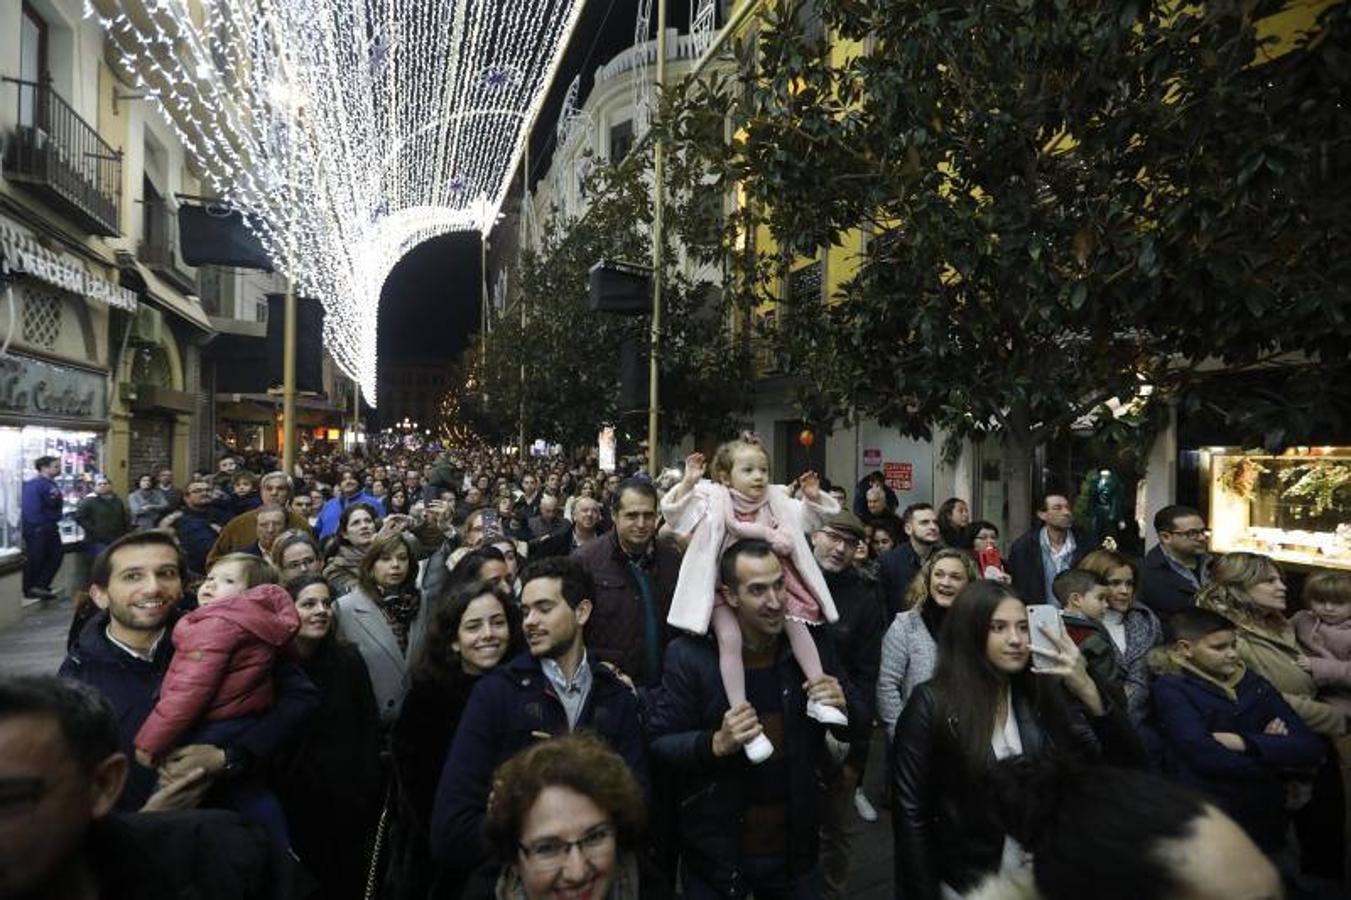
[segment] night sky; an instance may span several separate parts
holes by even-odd
[[[454,360],[478,330],[480,311],[480,252],[478,234],[456,234],[438,237],[415,248],[391,272],[383,288],[379,316],[378,353],[380,367],[402,356]],[[580,99],[588,95],[594,70],[631,44],[639,0],[588,0],[557,76],[537,120],[531,143],[531,183],[538,181],[548,171],[557,117],[572,76],[581,71]],[[689,0],[668,0],[668,26],[688,31]]]

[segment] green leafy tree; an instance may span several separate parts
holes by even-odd
[[[486,430],[499,438],[515,435],[522,421],[528,437],[544,436],[571,447],[593,442],[599,425],[631,416],[631,431],[643,433],[646,411],[620,408],[619,358],[625,341],[637,342],[646,358],[650,316],[629,317],[591,311],[587,306],[588,269],[601,259],[646,263],[651,260],[651,166],[650,147],[616,165],[598,164],[584,183],[589,203],[584,215],[566,217],[555,211],[544,224],[539,247],[524,250],[512,271],[510,301],[485,340],[481,387],[488,400],[478,402]],[[720,292],[707,258],[683,263],[675,251],[676,241],[668,238],[665,259],[664,326],[660,357],[662,441],[671,444],[686,434],[727,431],[746,410],[749,354],[726,326]],[[685,200],[700,192],[681,179],[703,176],[690,168],[673,167],[667,186],[673,197]]]
[[[803,377],[800,401],[826,419],[865,414],[919,437],[940,426],[956,436],[1005,441],[1014,522],[1030,518],[1027,476],[1034,447],[1092,414],[1100,431],[1150,427],[1166,402],[1219,411],[1239,439],[1280,439],[1281,430],[1347,421],[1346,392],[1325,389],[1344,380],[1351,325],[1347,146],[1351,32],[1346,2],[1327,4],[1314,35],[1279,49],[1262,31],[1286,2],[1218,0],[1195,4],[1138,0],[999,0],[938,4],[924,0],[818,0],[837,52],[800,26],[801,3],[785,2],[742,47],[739,78],[691,87],[677,105],[705,109],[673,117],[673,133],[701,153],[725,191],[736,187],[746,200],[724,239],[731,252],[754,225],[767,227],[778,245],[772,253],[733,252],[743,292],[763,292],[765,267],[792,254],[813,255],[860,227],[870,235],[857,275],[841,287],[837,305],[781,303],[779,337]],[[1239,374],[1259,372],[1263,390],[1233,397]],[[726,116],[731,126],[716,133],[699,124],[710,115]]]

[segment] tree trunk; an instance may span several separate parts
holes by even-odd
[[[1010,411],[1008,425],[1003,436],[1003,470],[1008,508],[1006,546],[1024,532],[1032,524],[1034,501],[1032,494],[1033,482],[1032,475],[1035,445],[1032,437],[1027,408],[1020,405]]]

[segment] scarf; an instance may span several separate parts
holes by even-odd
[[[920,609],[920,617],[927,629],[935,644],[938,642],[940,631],[949,608],[941,606],[930,598],[926,598],[922,603]]]
[[[376,606],[381,610],[397,640],[401,651],[407,653],[409,630],[412,622],[416,617],[421,607],[421,595],[416,589],[406,589],[396,593],[375,599]]]
[[[792,536],[781,528],[771,514],[768,526],[757,521],[761,509],[766,509],[769,497],[768,492],[758,501],[753,500],[731,487],[726,489],[731,501],[726,511],[725,527],[730,538],[726,543],[730,544],[737,540],[752,538],[768,541],[777,557],[790,558],[793,550]]]

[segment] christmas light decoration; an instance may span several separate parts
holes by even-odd
[[[113,61],[156,105],[192,156],[209,190],[242,210],[281,271],[293,277],[301,294],[318,298],[326,305],[325,343],[340,368],[359,381],[367,397],[375,398],[376,326],[380,290],[389,271],[411,248],[439,234],[458,231],[488,232],[496,221],[535,114],[542,102],[582,8],[579,0],[87,0],[86,13],[98,20],[111,43]]]

